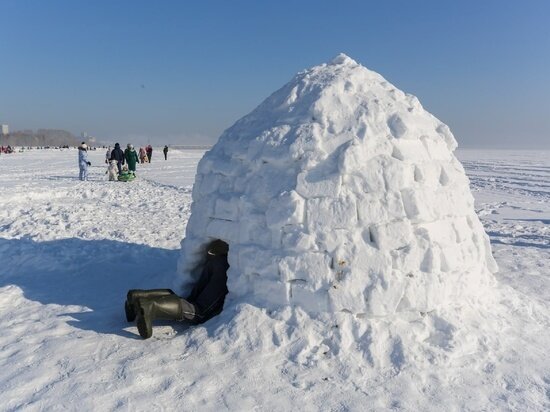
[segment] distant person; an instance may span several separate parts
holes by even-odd
[[[128,166],[128,170],[131,172],[135,172],[136,170],[136,165],[139,160],[136,152],[133,145],[129,144],[128,144],[126,149],[124,153],[126,162]]]
[[[125,161],[124,153],[120,147],[119,143],[116,143],[114,148],[111,153],[110,160],[116,160],[117,162],[118,173],[120,176],[122,168],[122,165],[124,165]]]
[[[167,145],[165,145],[163,151],[164,157],[166,161],[167,159],[168,150],[169,150]]]
[[[88,180],[88,167],[91,163],[88,159],[87,146],[85,142],[82,142],[78,149],[78,155],[79,171],[80,169],[79,175],[79,179],[82,181]]]
[[[199,280],[194,286],[189,296],[185,299],[177,295],[170,289],[136,290],[129,290],[125,306],[126,317],[129,322],[137,321],[138,332],[142,338],[146,339],[152,337],[152,322],[157,319],[167,319],[188,322],[192,324],[200,324],[219,314],[223,309],[224,301],[227,294],[228,244],[220,240],[215,240],[208,246],[205,262]]]
[[[140,146],[139,153],[139,157],[142,164],[144,163],[148,163],[147,153],[146,152],[145,148],[141,147]]]
[[[111,146],[109,146],[106,153],[105,158],[105,163],[108,164],[110,163],[111,155]]]
[[[146,147],[147,159],[148,157],[148,162],[151,163],[152,154],[153,150],[152,146],[150,144]]]

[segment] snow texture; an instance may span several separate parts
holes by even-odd
[[[0,328],[0,411],[47,411],[68,410],[97,411],[292,411],[550,411],[550,177],[550,151],[456,151],[470,178],[477,211],[491,239],[494,255],[500,267],[495,288],[483,301],[416,315],[363,319],[344,312],[314,316],[296,305],[274,311],[229,301],[223,313],[204,324],[192,327],[176,322],[155,322],[153,338],[143,341],[134,323],[125,322],[123,303],[128,289],[166,287],[175,277],[181,237],[190,214],[191,187],[202,152],[170,150],[168,160],[138,166],[138,178],[130,183],[108,182],[103,151],[90,152],[90,182],[78,181],[77,150],[34,150],[0,156]]]
[[[393,316],[397,313],[424,313],[489,294],[494,284],[493,274],[497,269],[488,239],[474,209],[474,202],[463,167],[453,154],[456,142],[448,127],[422,108],[417,98],[398,89],[379,75],[342,54],[330,62],[302,72],[223,133],[218,142],[200,161],[192,196],[193,200],[178,269],[186,291],[195,282],[206,246],[212,239],[222,239],[229,244],[229,299],[267,309],[277,309],[289,305],[299,307],[307,313],[351,313],[358,319]]]

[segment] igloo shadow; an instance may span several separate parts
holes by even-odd
[[[468,179],[460,163],[453,154],[457,144],[448,127],[425,110],[416,97],[400,91],[378,74],[342,55],[330,62],[304,71],[224,132],[212,149],[200,161],[193,190],[193,202],[177,269],[185,290],[190,290],[197,277],[195,269],[200,263],[204,246],[212,239],[222,239],[230,245],[228,287],[232,298],[272,310],[286,305],[299,306],[309,312],[346,312],[362,318],[391,316],[399,312],[426,312],[475,296],[481,296],[495,282],[492,274],[497,270],[488,239],[475,212]]]

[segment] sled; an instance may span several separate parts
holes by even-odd
[[[126,182],[133,181],[136,177],[134,172],[125,172],[123,171],[118,177],[118,181]]]

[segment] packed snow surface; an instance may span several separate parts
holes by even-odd
[[[195,282],[206,247],[213,239],[222,239],[229,244],[228,288],[233,299],[269,309],[277,309],[287,305],[299,306],[308,313],[338,312],[352,314],[354,320],[394,315],[398,313],[413,316],[490,293],[497,267],[491,254],[489,240],[474,210],[473,199],[464,170],[453,154],[457,144],[448,127],[422,108],[417,98],[401,91],[378,75],[343,54],[332,61],[302,72],[225,132],[199,163],[190,218],[182,244],[181,273],[187,289]],[[368,323],[357,327],[369,329]]]
[[[493,253],[499,267],[492,292],[476,306],[438,309],[410,321],[400,318],[369,319],[365,329],[348,329],[353,316],[343,313],[328,324],[300,309],[267,310],[250,304],[230,305],[221,315],[196,328],[174,323],[155,324],[153,338],[142,341],[134,324],[126,324],[122,305],[128,288],[166,287],[174,282],[181,238],[190,214],[191,191],[201,151],[170,151],[168,161],[153,157],[152,164],[138,167],[138,179],[131,183],[107,182],[102,152],[89,152],[92,164],[89,182],[78,182],[77,150],[50,150],[0,155],[0,329],[0,411],[77,410],[203,410],[283,410],[411,410],[515,410],[544,411],[550,409],[550,334],[550,152],[456,151],[471,181],[476,211],[491,239]],[[356,334],[342,340],[343,332]]]

